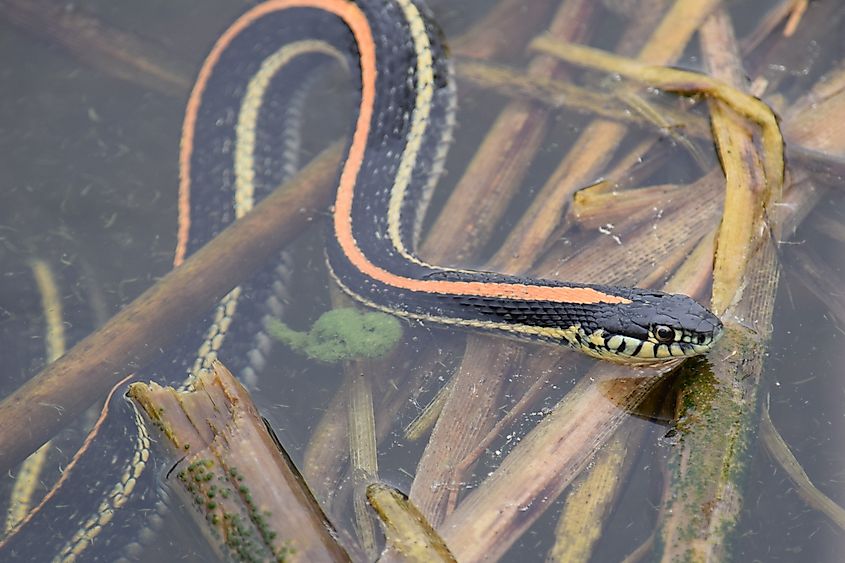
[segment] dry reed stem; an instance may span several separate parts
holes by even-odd
[[[712,304],[715,314],[722,314],[732,301],[737,298],[750,256],[766,233],[764,222],[765,210],[776,203],[769,198],[779,198],[779,194],[769,194],[765,180],[759,172],[765,169],[747,122],[721,101],[712,98],[709,103],[714,138],[726,177],[725,200],[722,222],[716,242]],[[729,17],[723,9],[718,9],[706,20],[699,33],[703,53],[710,75],[739,90],[746,90],[747,84],[739,50]]]
[[[377,555],[375,533],[372,518],[367,506],[366,495],[366,488],[368,484],[378,480],[377,440],[375,434],[375,424],[371,383],[367,377],[352,375],[348,402],[348,439],[349,461],[352,477],[353,508],[357,532],[368,558],[375,559]]]
[[[553,108],[566,108],[629,124],[634,124],[668,132],[681,128],[686,134],[709,138],[710,134],[709,125],[700,118],[692,114],[667,107],[661,107],[659,111],[660,121],[651,119],[655,112],[648,114],[630,111],[623,100],[611,94],[595,91],[561,80],[537,76],[499,65],[471,59],[457,59],[456,70],[459,79],[470,81],[478,86],[499,92],[503,95],[536,101]],[[643,104],[642,100],[638,100],[637,104]]]
[[[604,524],[611,513],[624,484],[626,476],[632,464],[633,452],[639,447],[642,440],[644,425],[640,424],[633,428],[627,428],[616,433],[610,441],[602,447],[588,468],[570,488],[555,531],[555,542],[547,558],[547,562],[571,563],[590,561],[595,546],[604,531]]]
[[[472,341],[483,338],[471,335],[461,367],[451,380],[449,397],[461,397],[459,401],[447,399],[433,431],[424,455],[419,463],[409,496],[433,526],[437,526],[444,520],[450,503],[454,504],[456,496],[464,487],[463,483],[455,481],[455,467],[488,432],[496,421],[488,414],[495,411],[500,397],[495,391],[501,387],[500,370],[513,369],[522,359],[522,349],[518,344],[510,342],[502,343],[493,351],[481,345],[472,345]],[[466,370],[470,370],[471,378],[465,375]]]
[[[303,457],[302,472],[318,500],[327,511],[332,512],[335,505],[334,501],[348,455],[348,448],[344,447],[348,441],[348,410],[347,405],[352,383],[352,377],[345,377],[326,407],[323,415],[312,432]]]
[[[767,39],[771,39],[776,28],[781,25],[787,20],[792,12],[795,0],[782,0],[772,7],[761,17],[757,18],[757,25],[754,30],[741,40],[741,44],[745,52],[756,48]]]
[[[459,561],[495,560],[502,555],[557,497],[590,461],[597,448],[611,435],[628,416],[625,409],[635,407],[662,377],[662,372],[652,371],[633,372],[629,369],[612,366],[592,371],[533,429],[514,448],[495,471],[464,499],[438,529]]]
[[[824,87],[813,92],[813,107],[802,110],[800,119],[789,119],[784,126],[784,135],[790,143],[795,143],[814,151],[836,158],[845,158],[845,127],[831,127],[829,121],[831,115],[841,116],[845,114],[845,71],[841,71],[823,83]]]
[[[667,91],[695,94],[703,94],[719,100],[744,117],[760,126],[762,159],[769,197],[777,198],[782,190],[784,171],[783,140],[777,120],[771,109],[764,103],[750,95],[740,91],[723,82],[702,74],[672,68],[647,65],[582,45],[563,44],[543,35],[532,42],[532,48],[554,55],[570,62],[618,74]]]

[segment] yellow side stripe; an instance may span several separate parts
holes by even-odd
[[[46,361],[51,363],[64,354],[66,345],[63,320],[62,302],[58,286],[50,266],[44,260],[32,259],[30,264],[41,298],[42,309],[45,320]],[[31,508],[33,496],[39,484],[48,453],[52,447],[49,441],[32,454],[21,464],[12,489],[5,527],[7,533],[16,527],[24,518]]]

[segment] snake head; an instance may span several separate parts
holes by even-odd
[[[603,358],[626,363],[654,364],[666,360],[703,354],[709,351],[723,333],[723,326],[719,318],[693,299],[685,295],[638,289],[627,289],[617,293],[629,302],[612,307],[603,308],[598,312],[594,326],[584,326],[580,344],[589,354]]]

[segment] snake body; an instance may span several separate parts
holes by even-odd
[[[421,219],[450,142],[455,95],[449,63],[439,32],[425,8],[413,0],[269,0],[246,12],[220,37],[203,66],[189,102],[182,145],[182,187],[178,261],[197,239],[190,237],[191,224],[208,222],[208,210],[190,204],[200,190],[234,194],[236,216],[263,184],[273,184],[276,178],[261,164],[263,155],[283,152],[272,143],[275,122],[265,109],[318,65],[332,60],[348,70],[360,93],[351,139],[340,175],[327,254],[332,275],[346,292],[369,306],[404,317],[566,344],[590,355],[619,362],[647,363],[705,353],[722,334],[719,319],[688,296],[643,289],[584,284],[440,267],[426,263],[414,254]]]
[[[188,102],[181,141],[177,265],[231,222],[249,212],[256,200],[290,176],[297,139],[292,135],[290,102],[302,98],[302,84],[308,84],[315,68],[331,62],[346,70],[360,93],[346,158],[340,173],[327,248],[328,266],[339,286],[362,303],[402,317],[563,344],[599,358],[628,363],[649,363],[706,353],[723,333],[720,320],[690,297],[651,290],[531,278],[427,264],[414,253],[422,219],[450,143],[454,119],[455,91],[442,37],[426,9],[416,0],[269,0],[248,10],[220,36],[202,67]],[[83,552],[107,526],[115,526],[117,512],[141,514],[147,509],[125,510],[154,497],[146,466],[149,439],[142,431],[132,452],[123,457],[89,441],[79,455],[86,482],[63,488],[53,509],[38,513],[28,527],[3,541],[4,553],[34,553],[39,549],[73,559]],[[220,302],[183,358],[160,369],[173,384],[174,373],[201,370],[222,353],[229,366],[249,380],[261,366],[268,343],[260,328],[268,311],[277,315],[286,292],[276,278],[281,268],[272,264],[262,276],[272,288],[257,298],[253,288],[237,288]],[[39,531],[59,520],[81,523],[70,535],[52,534],[47,542]],[[132,416],[122,421],[135,425]]]

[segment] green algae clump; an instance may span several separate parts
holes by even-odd
[[[392,349],[402,336],[402,329],[400,321],[391,315],[379,312],[367,312],[363,313],[351,308],[342,308],[326,312],[316,321],[309,332],[297,332],[274,318],[267,327],[269,334],[294,350],[304,354],[313,359],[327,363],[334,363],[359,358],[375,358],[383,356]]]

